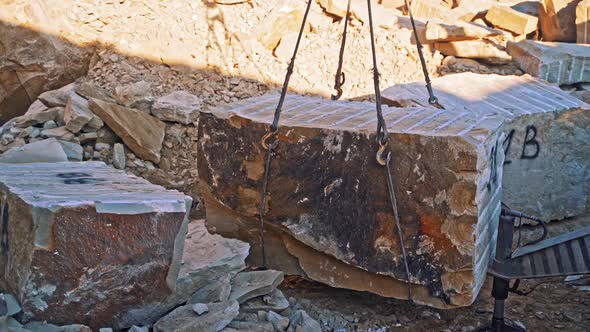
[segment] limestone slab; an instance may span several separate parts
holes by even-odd
[[[387,193],[384,168],[375,161],[376,146],[375,139],[376,118],[373,103],[335,102],[317,98],[289,95],[284,104],[282,122],[278,135],[279,142],[271,169],[265,220],[268,234],[268,266],[306,275],[295,256],[287,251],[283,235],[311,248],[310,264],[321,264],[315,257],[325,254],[346,266],[367,272],[374,278],[381,277],[398,282],[404,278],[399,242]],[[391,166],[412,277],[411,283],[424,290],[423,303],[439,307],[467,305],[473,301],[483,282],[493,242],[500,205],[503,153],[499,131],[503,119],[494,116],[476,117],[463,110],[434,110],[430,108],[385,108],[382,113],[390,129]],[[252,263],[260,263],[257,217],[266,152],[259,143],[272,119],[278,96],[266,95],[200,114],[198,170],[209,224],[221,233],[245,239],[253,244]],[[402,298],[406,287],[400,281],[397,291],[387,293]],[[453,284],[443,282],[443,276],[458,280]],[[343,282],[334,285],[341,288],[350,285]],[[338,279],[336,272],[328,277]]]
[[[486,14],[485,18],[495,27],[510,31],[518,35],[526,35],[537,30],[538,18],[532,15],[518,11],[506,5],[497,5],[490,8]]]
[[[590,82],[590,45],[582,44],[551,42],[544,42],[529,40],[525,40],[517,43],[509,42],[507,46],[507,51],[518,64],[522,70],[531,75],[559,85],[586,82]]]
[[[122,328],[131,326],[124,317],[164,299],[176,289],[191,198],[175,191],[169,191],[139,178],[111,168],[100,162],[35,163],[14,165],[0,165],[0,205],[2,221],[0,231],[5,236],[0,249],[0,288],[9,290],[21,300],[24,321],[39,320],[59,325],[76,323],[88,325],[94,329],[106,326]]]
[[[571,96],[557,87],[528,75],[520,76],[483,75],[471,73],[462,73],[433,79],[434,93],[446,109],[459,109],[468,111],[478,116],[498,115],[504,117],[506,121],[502,128],[506,136],[503,146],[506,154],[506,160],[504,166],[503,201],[513,208],[548,220],[561,219],[582,214],[589,209],[590,187],[590,145],[589,140],[590,130],[590,106]],[[428,94],[422,83],[416,83],[396,85],[383,91],[382,95],[385,102],[399,107],[420,106],[427,106]]]

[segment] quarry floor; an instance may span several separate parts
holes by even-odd
[[[337,289],[318,283],[310,282],[288,276],[280,287],[295,307],[299,306],[320,322],[324,331],[373,331],[445,331],[473,331],[490,322],[494,303],[491,294],[492,277],[489,277],[477,300],[471,307],[446,310],[439,310],[412,304],[406,301],[384,298],[373,294],[342,289]],[[524,324],[528,331],[590,331],[590,275],[582,278],[568,278],[567,282],[562,278],[551,278],[520,281],[520,290],[528,290],[539,282],[544,282],[526,297],[510,293],[506,306],[506,317]],[[578,228],[590,225],[590,215],[548,224],[549,237]],[[523,241],[529,241],[539,235],[541,230],[537,227],[523,227]]]

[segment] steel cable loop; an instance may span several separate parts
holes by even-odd
[[[413,31],[414,36],[416,41],[417,49],[419,57],[421,63],[421,67],[423,72],[429,97],[428,101],[430,105],[440,109],[445,109],[439,102],[437,97],[434,94],[426,63],[423,53],[423,47],[420,41],[414,19],[411,11],[411,7],[408,1],[409,0],[405,0],[405,6],[408,12]]]
[[[278,104],[275,110],[273,121],[268,131],[261,140],[262,147],[267,151],[260,202],[259,213],[259,233],[261,249],[261,256],[262,268],[266,269],[266,260],[264,234],[264,218],[266,207],[267,197],[267,193],[272,155],[274,150],[278,144],[278,140],[276,138],[276,133],[278,129],[282,108],[288,89],[290,78],[293,72],[295,61],[303,34],[311,6],[312,0],[308,0],[306,9],[299,32],[296,44],[290,61],[287,69]],[[269,143],[270,139],[275,139],[270,144]]]
[[[373,75],[376,104],[376,110],[378,123],[377,132],[377,140],[380,146],[377,155],[377,159],[378,163],[385,167],[386,171],[388,192],[391,206],[393,212],[399,239],[400,247],[404,263],[404,268],[406,276],[406,282],[408,289],[408,300],[413,302],[410,274],[408,259],[403,239],[403,234],[400,221],[394,187],[392,174],[390,166],[391,156],[391,151],[385,152],[388,142],[389,137],[386,124],[382,112],[381,93],[380,95],[378,64],[376,57],[376,53],[371,0],[367,0],[369,23],[371,43],[371,47],[373,62]],[[383,161],[384,153],[386,157]]]
[[[344,26],[342,40],[339,52],[339,57],[337,70],[335,76],[335,80],[334,89],[336,90],[336,94],[332,94],[331,97],[332,100],[337,100],[343,95],[342,86],[345,82],[345,73],[342,71],[344,56],[347,34],[347,29],[350,17],[350,12],[351,0],[348,0],[347,5],[347,10],[346,12]]]

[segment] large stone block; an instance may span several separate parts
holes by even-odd
[[[288,95],[283,110],[282,125],[278,133],[279,143],[272,161],[266,215],[268,267],[302,275],[340,287],[365,290],[387,296],[407,299],[402,258],[392,210],[388,200],[385,168],[376,163],[375,120],[374,105],[370,103],[329,101],[317,98]],[[503,157],[498,129],[502,120],[494,116],[476,117],[463,110],[434,110],[430,108],[384,108],[384,117],[390,128],[390,146],[393,158],[391,166],[411,273],[411,282],[417,302],[439,307],[470,305],[483,283],[493,245],[500,204]],[[260,146],[260,140],[272,118],[279,96],[268,95],[200,114],[200,123],[198,168],[209,226],[222,234],[239,237],[253,243],[252,263],[261,263],[257,220],[266,151]],[[346,278],[355,273],[362,276],[363,284]],[[325,269],[337,263],[340,269]]]
[[[576,6],[581,0],[541,0],[539,4],[539,24],[542,35],[544,41],[565,42],[576,42]]]
[[[579,2],[576,8],[575,22],[576,26],[576,42],[580,44],[590,44],[590,0],[584,0]]]
[[[188,219],[191,198],[178,192],[165,190],[142,179],[108,167],[100,162],[64,163],[37,163],[14,165],[0,165],[0,233],[2,237],[0,245],[0,288],[16,295],[22,305],[24,320],[44,320],[59,325],[75,323],[88,325],[95,329],[107,326],[123,328],[139,322],[128,321],[134,313],[161,301],[176,289]]]
[[[542,42],[530,40],[525,40],[517,43],[509,42],[507,46],[507,51],[518,64],[522,70],[531,75],[559,85],[566,84],[571,84],[583,82],[590,82],[590,45],[552,42]]]
[[[462,73],[433,79],[434,92],[445,108],[455,110],[466,110],[478,116],[499,115],[507,120],[502,128],[506,136],[504,147],[506,158],[504,166],[503,201],[513,208],[548,220],[561,219],[581,214],[590,209],[590,106],[571,96],[557,87],[527,75],[521,76],[482,75],[471,73]],[[402,107],[427,105],[428,93],[421,82],[394,86],[383,91],[382,96],[386,103]]]

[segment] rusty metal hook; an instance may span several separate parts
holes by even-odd
[[[266,150],[270,149],[269,148],[268,140],[275,136],[276,134],[276,130],[274,131],[271,129],[269,129],[266,134],[262,137],[261,142],[262,147]]]
[[[379,142],[379,148],[376,154],[376,159],[378,163],[382,166],[385,166],[386,164],[386,160],[388,160],[390,156],[390,152],[387,152],[387,155],[385,159],[383,158],[385,153],[385,151],[388,145],[388,143],[387,141],[383,143],[381,142]]]

